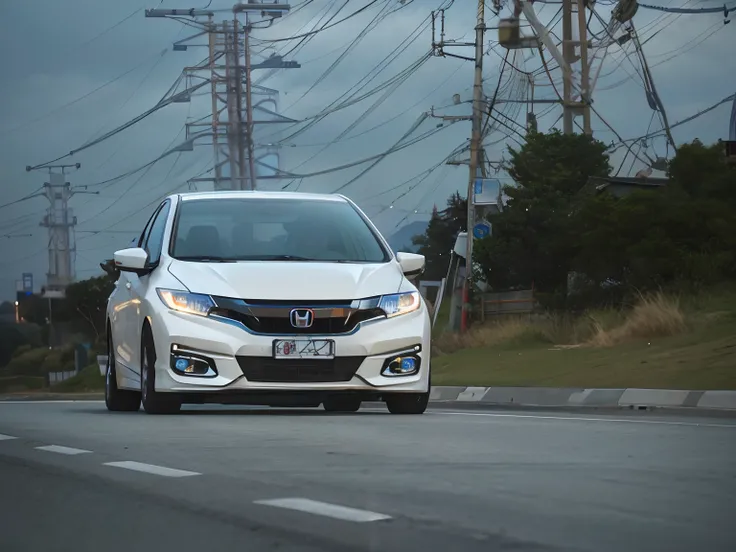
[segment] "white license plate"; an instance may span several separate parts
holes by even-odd
[[[334,354],[335,344],[333,340],[319,339],[287,339],[285,340],[275,340],[273,344],[273,354],[275,359],[314,358],[322,358],[329,359],[334,358]]]

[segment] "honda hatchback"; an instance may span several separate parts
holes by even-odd
[[[430,319],[425,302],[409,279],[424,270],[424,256],[408,253],[394,254],[374,225],[355,204],[343,196],[294,193],[242,192],[183,193],[168,197],[157,207],[134,247],[115,252],[113,261],[120,274],[107,306],[108,354],[105,391],[107,409],[114,411],[137,411],[141,403],[147,413],[178,413],[182,404],[225,403],[301,407],[318,407],[335,412],[356,412],[363,401],[384,401],[392,414],[422,414],[427,406],[430,388]]]

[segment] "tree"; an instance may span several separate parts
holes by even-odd
[[[575,265],[596,287],[607,281],[619,284],[624,293],[675,286],[692,288],[736,278],[736,169],[725,164],[725,156],[720,145],[706,146],[697,141],[682,145],[669,166],[670,182],[664,190],[638,192],[617,200],[606,194],[587,198],[581,205],[575,218],[580,248]]]
[[[450,253],[454,246],[458,233],[465,229],[467,216],[467,200],[463,198],[456,191],[447,201],[447,207],[442,211],[438,211],[437,206],[434,207],[430,221],[424,234],[414,237],[412,241],[414,245],[419,246],[418,253],[424,255],[426,259],[426,264],[424,276],[429,280],[440,280],[446,276],[450,259]]]
[[[97,341],[104,332],[105,312],[107,301],[114,288],[114,280],[109,274],[77,282],[67,287],[66,296],[62,303],[61,311],[56,318],[71,322],[81,328],[91,329]]]
[[[556,130],[546,134],[530,132],[524,145],[518,150],[509,147],[510,160],[505,168],[516,184],[505,187],[504,192],[509,198],[503,211],[491,217],[492,235],[477,242],[475,259],[482,267],[485,279],[493,288],[502,289],[533,286],[544,293],[556,294],[565,293],[568,275],[579,250],[574,218],[575,206],[580,200],[580,193],[587,185],[590,177],[606,177],[611,171],[604,144],[586,135],[566,135]]]

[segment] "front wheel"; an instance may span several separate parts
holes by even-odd
[[[144,409],[147,414],[174,414],[179,412],[181,408],[181,403],[176,396],[165,393],[160,393],[155,390],[155,369],[156,355],[153,340],[149,330],[145,329],[143,333],[141,352],[141,401]]]
[[[112,344],[112,338],[108,335],[107,344],[107,364],[105,378],[105,400],[106,406],[109,411],[120,412],[134,412],[139,410],[141,402],[141,393],[135,391],[123,390],[118,388],[116,376],[116,368],[114,348]]]
[[[389,395],[385,400],[390,414],[411,414],[416,415],[423,414],[426,410],[428,405],[430,392],[424,393],[409,393]]]

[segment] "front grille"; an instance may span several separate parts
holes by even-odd
[[[300,301],[249,301],[220,297],[213,297],[217,306],[212,310],[212,314],[237,321],[254,333],[273,335],[313,335],[346,334],[352,332],[360,322],[379,317],[385,314],[375,307],[360,309],[354,307],[349,303],[325,302],[315,302],[310,304]],[[313,311],[314,317],[312,325],[307,328],[297,328],[292,325],[290,317],[291,310],[295,308],[305,308],[307,305]]]
[[[237,356],[237,361],[246,379],[253,382],[290,383],[311,383],[348,382],[353,378],[365,357],[338,357],[331,359],[274,359],[270,357]]]

